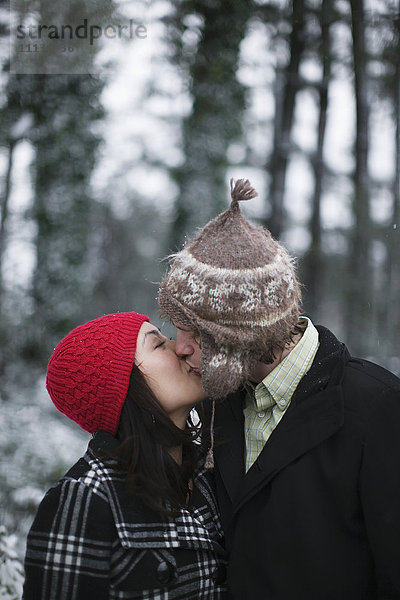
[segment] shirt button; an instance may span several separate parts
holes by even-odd
[[[265,412],[263,411],[261,411],[257,413],[257,415],[260,419],[261,418],[265,417]]]

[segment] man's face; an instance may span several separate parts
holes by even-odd
[[[201,370],[201,350],[198,332],[195,331],[177,321],[173,321],[173,325],[177,328],[176,345],[175,351],[178,356],[184,359],[193,370],[200,374]]]

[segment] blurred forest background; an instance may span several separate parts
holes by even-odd
[[[0,58],[3,64],[0,82],[0,357],[0,521],[16,539],[17,552],[22,553],[25,534],[43,492],[85,448],[87,436],[76,431],[53,408],[44,391],[44,372],[49,355],[60,338],[76,325],[107,312],[133,310],[146,313],[157,323],[157,284],[167,266],[161,259],[181,247],[185,238],[229,205],[228,178],[249,177],[260,197],[241,207],[249,218],[268,227],[298,259],[300,276],[304,284],[304,310],[315,322],[327,325],[348,345],[352,353],[372,359],[399,374],[400,301],[400,33],[399,0],[200,0],[148,0],[145,4],[147,38],[126,41],[116,49],[110,41],[92,45],[93,73],[78,75],[24,75],[10,73],[8,43],[9,5],[0,1]],[[132,10],[138,2],[114,2],[116,11]]]

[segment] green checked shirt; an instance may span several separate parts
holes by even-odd
[[[246,473],[258,457],[268,439],[282,418],[290,404],[293,395],[299,382],[310,368],[315,357],[319,344],[318,333],[311,320],[305,317],[300,317],[308,322],[302,337],[290,353],[256,386],[250,382],[246,382],[247,394],[245,399],[244,418],[245,416],[246,468]]]

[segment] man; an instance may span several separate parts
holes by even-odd
[[[173,263],[159,290],[159,306],[178,328],[176,350],[200,376],[210,398],[226,400],[215,403],[214,446],[216,484],[230,559],[228,581],[233,599],[251,600],[375,600],[400,599],[400,379],[375,364],[351,357],[346,347],[325,327],[315,327],[310,320],[300,316],[301,293],[292,259],[268,231],[249,223],[240,212],[239,202],[257,195],[248,181],[240,180],[233,186],[231,207],[206,225],[173,259]]]

